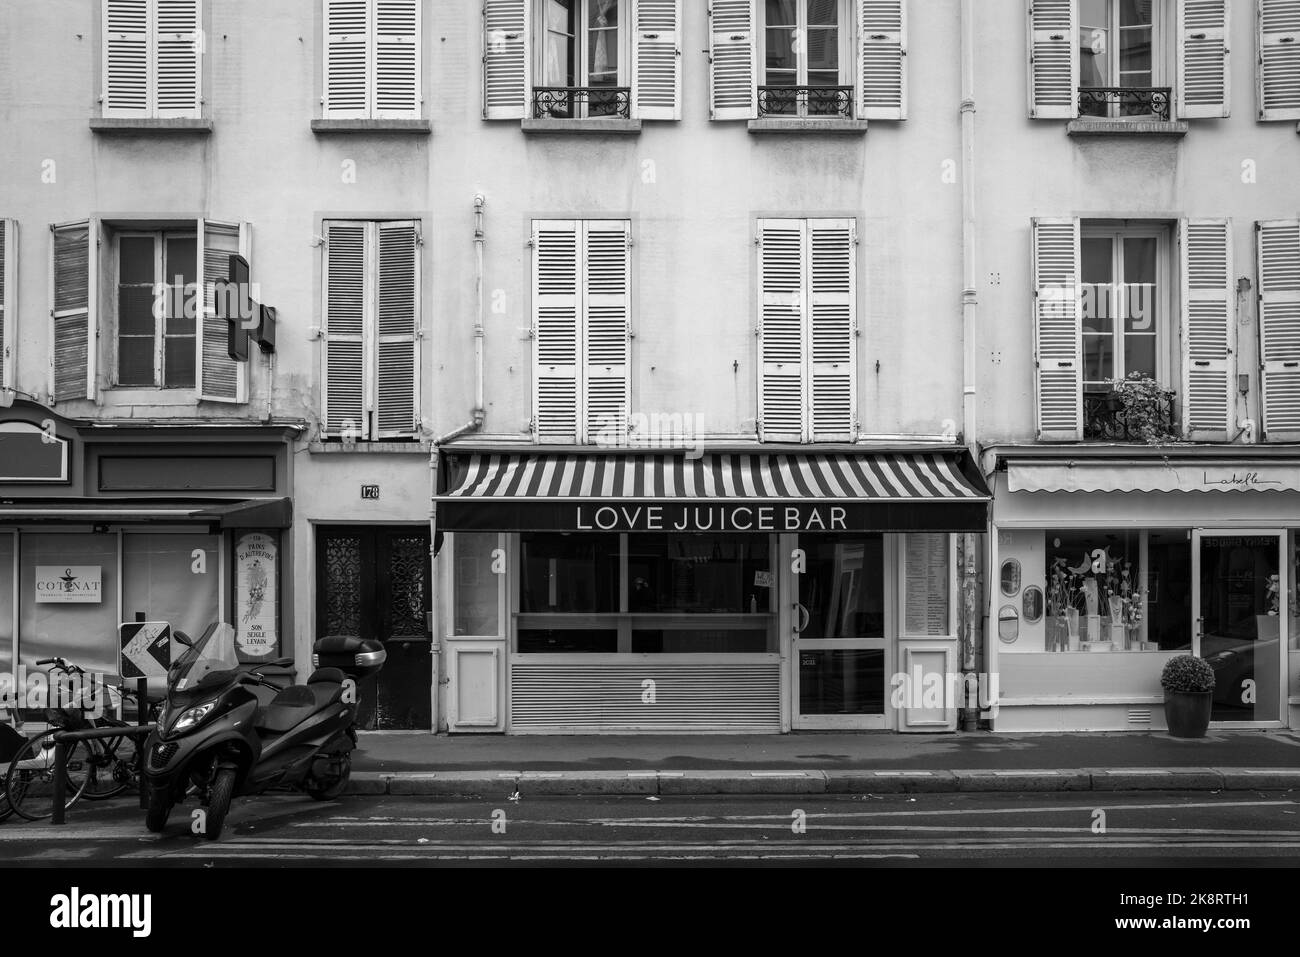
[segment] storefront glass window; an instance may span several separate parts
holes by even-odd
[[[118,636],[118,536],[110,534],[79,534],[43,533],[22,535],[20,544],[19,635],[19,660],[29,671],[46,670],[35,666],[37,660],[61,656],[94,674],[118,674],[120,651]]]
[[[525,534],[521,541],[522,584],[520,606],[521,613],[615,613],[619,611],[619,535]]]
[[[771,561],[767,538],[752,539],[712,535],[638,535],[628,537],[628,611],[635,613],[720,613],[769,612],[772,604]]]
[[[14,600],[13,587],[14,551],[14,536],[7,532],[0,532],[0,675],[13,673],[13,622]],[[4,705],[0,701],[0,709]]]
[[[197,638],[209,624],[219,618],[219,536],[203,534],[152,534],[126,534],[123,538],[123,619],[130,622],[141,612],[147,621],[165,621],[192,638]],[[183,651],[183,647],[175,641],[172,648],[173,659]]]
[[[499,553],[500,537],[495,533],[456,533],[453,544],[454,564],[454,634],[458,636],[495,636],[500,634],[498,585],[504,566],[503,556]]]

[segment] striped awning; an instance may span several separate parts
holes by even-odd
[[[964,452],[786,453],[709,453],[696,458],[666,454],[540,452],[518,453],[477,452],[447,455],[445,492],[438,496],[438,526],[445,530],[709,531],[912,530],[984,531],[989,492]]]

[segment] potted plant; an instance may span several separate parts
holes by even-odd
[[[1132,372],[1125,379],[1113,381],[1111,396],[1126,424],[1129,435],[1149,444],[1161,444],[1175,440],[1178,436],[1173,426],[1170,406],[1171,394],[1162,388],[1158,382],[1141,372]]]
[[[1170,659],[1164,666],[1161,677],[1161,685],[1164,690],[1166,719],[1169,732],[1173,736],[1183,738],[1199,738],[1205,736],[1211,715],[1215,676],[1212,667],[1201,658],[1188,654],[1183,654]]]

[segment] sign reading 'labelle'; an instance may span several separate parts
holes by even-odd
[[[576,506],[576,529],[582,531],[679,531],[692,532],[725,531],[745,532],[750,531],[786,532],[799,531],[847,531],[847,509],[843,506],[798,504],[764,505],[620,504],[599,506],[584,504]]]
[[[35,602],[40,603],[100,603],[102,599],[102,566],[35,566]]]

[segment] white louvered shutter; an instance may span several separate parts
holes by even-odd
[[[754,0],[709,0],[710,58],[710,107],[712,120],[751,119],[757,117],[757,86],[759,74],[757,35],[759,24]]]
[[[201,116],[201,71],[202,39],[199,0],[156,0],[154,65],[156,115],[161,118],[197,118]]]
[[[1038,440],[1043,441],[1080,441],[1083,437],[1082,414],[1082,371],[1080,273],[1080,232],[1078,219],[1039,218],[1033,221],[1033,238],[1035,386]]]
[[[806,378],[805,369],[807,354],[805,330],[807,223],[802,220],[759,220],[759,409],[760,441],[801,443],[805,435]]]
[[[1300,220],[1260,222],[1257,227],[1257,247],[1259,278],[1259,325],[1263,404],[1263,434],[1268,441],[1300,442]]]
[[[1258,62],[1257,89],[1259,116],[1260,120],[1300,120],[1300,0],[1259,0],[1257,41],[1258,47]]]
[[[323,381],[321,398],[323,431],[326,435],[355,439],[369,438],[365,396],[366,384],[364,357],[366,301],[369,290],[367,279],[367,224],[359,222],[333,222],[326,225],[325,265]]]
[[[807,334],[810,345],[810,407],[812,440],[850,442],[856,438],[857,427],[856,402],[856,233],[853,220],[811,220],[808,225],[809,326]]]
[[[51,361],[51,393],[55,401],[86,398],[92,399],[96,397],[97,309],[95,292],[98,284],[97,251],[98,223],[94,220],[51,226],[51,339],[53,346]]]
[[[368,0],[323,0],[325,41],[324,66],[324,118],[331,119],[366,118],[370,115],[370,82],[373,38]]]
[[[102,91],[103,112],[105,117],[147,117],[152,115],[150,67],[150,17],[148,0],[103,0]]]
[[[860,117],[869,120],[901,120],[907,117],[906,70],[907,41],[905,0],[856,0],[860,13],[858,20],[859,54],[859,93]]]
[[[681,41],[682,19],[681,0],[633,0],[634,37],[633,42],[633,115],[643,120],[680,120],[682,76],[681,59]]]
[[[583,224],[584,241],[581,252],[583,281],[582,328],[583,382],[583,441],[603,444],[622,445],[627,434],[630,409],[629,376],[630,262],[630,224],[625,221],[591,221]]]
[[[580,300],[579,267],[581,224],[575,221],[538,221],[534,224],[533,321],[535,346],[534,407],[535,433],[538,442],[575,444],[578,440],[580,416],[579,370]]]
[[[1178,44],[1176,97],[1181,118],[1204,118],[1227,117],[1229,113],[1229,58],[1227,16],[1227,0],[1179,0],[1177,36]]]
[[[15,366],[17,335],[16,323],[17,275],[18,234],[16,221],[5,219],[0,221],[0,388],[9,388],[15,386]]]
[[[417,223],[413,221],[379,222],[377,229],[378,272],[375,315],[377,335],[376,396],[376,438],[409,437],[417,431],[419,422],[420,277],[419,260],[420,238]]]
[[[1072,119],[1078,115],[1077,89],[1079,72],[1078,21],[1076,0],[1028,0],[1028,66],[1029,116],[1035,119]]]
[[[1233,401],[1233,322],[1235,299],[1229,221],[1216,219],[1184,219],[1180,225],[1180,251],[1182,271],[1183,343],[1183,420],[1184,437],[1191,440],[1227,441],[1232,423]]]
[[[374,0],[375,7],[373,40],[374,72],[374,93],[373,114],[376,118],[397,119],[419,119],[421,111],[421,0]]]
[[[200,220],[198,226],[198,246],[201,251],[201,258],[198,264],[198,284],[203,291],[201,315],[197,319],[196,356],[196,389],[200,400],[230,403],[247,403],[247,363],[231,359],[228,352],[228,322],[216,315],[215,291],[218,280],[230,280],[230,255],[237,254],[248,258],[247,228],[242,224]]]
[[[530,8],[532,0],[484,0],[483,71],[483,116],[489,120],[519,120],[529,115],[531,51],[530,28]]]

